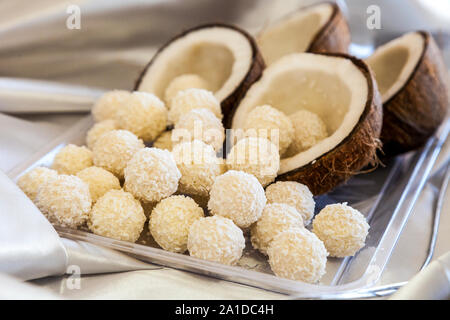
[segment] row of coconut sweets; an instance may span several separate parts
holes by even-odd
[[[297,182],[274,182],[280,165],[280,155],[307,149],[326,136],[326,127],[317,115],[308,113],[298,116],[299,123],[293,123],[292,118],[267,105],[255,108],[246,121],[248,129],[278,129],[277,141],[271,141],[270,137],[244,136],[232,147],[225,160],[217,155],[222,148],[226,133],[222,125],[220,104],[196,75],[185,75],[173,80],[166,91],[165,102],[151,93],[118,91],[107,92],[97,101],[92,111],[96,123],[88,132],[85,146],[67,145],[56,154],[51,168],[36,167],[19,178],[18,185],[52,223],[73,228],[87,227],[95,234],[121,240],[136,242],[143,231],[147,217],[149,231],[159,246],[166,250],[179,253],[189,252],[191,256],[230,265],[236,264],[241,257],[245,246],[244,234],[250,232],[252,245],[269,258],[270,267],[277,276],[313,283],[318,282],[325,273],[327,256],[340,257],[353,255],[364,246],[369,227],[363,215],[345,203],[328,205],[313,219],[311,232],[306,227],[313,218],[315,205],[312,194],[306,186]],[[200,135],[196,130],[200,123],[202,130]],[[170,124],[174,130],[166,131]]]

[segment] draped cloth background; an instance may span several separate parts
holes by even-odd
[[[219,21],[232,22],[255,34],[263,26],[298,7],[316,1],[286,0],[228,0],[104,1],[69,1],[49,0],[33,1],[0,1],[0,76],[46,80],[90,87],[95,89],[132,88],[136,77],[158,47],[181,30],[203,22]],[[144,263],[117,252],[88,244],[60,238],[34,206],[6,176],[0,172],[0,298],[24,297],[29,298],[282,298],[286,296],[250,287]],[[372,1],[351,0],[340,2],[350,20],[353,38],[362,45],[382,42],[402,32],[415,29],[427,29],[434,32],[448,31],[448,18],[424,10],[419,1]],[[0,113],[0,170],[7,172],[30,156],[77,121],[83,114],[27,114],[14,112],[8,115]],[[448,143],[435,168],[433,177],[425,188],[380,283],[387,283],[407,280],[417,273],[426,255],[431,227],[431,219],[437,192],[442,179],[442,169],[450,153]],[[442,219],[435,258],[450,250],[450,204],[448,195]],[[370,31],[365,29],[366,8],[372,2],[378,2],[381,8],[383,30]],[[81,30],[66,28],[67,7],[74,4],[81,8]],[[80,286],[75,288],[69,284],[74,278],[63,274],[75,265],[82,274]],[[40,111],[32,103],[28,111]],[[7,107],[10,112],[14,105]]]

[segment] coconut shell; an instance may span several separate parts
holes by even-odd
[[[431,35],[426,32],[419,32],[424,38],[424,50],[414,70],[405,84],[397,93],[384,103],[383,107],[384,109],[383,126],[381,137],[384,154],[388,157],[394,156],[417,148],[421,147],[436,130],[445,118],[448,108],[448,79],[444,62],[440,51]]]
[[[357,124],[349,135],[338,145],[312,162],[304,166],[283,174],[277,177],[277,181],[296,181],[307,185],[314,195],[319,195],[330,191],[340,184],[344,182],[352,176],[358,173],[369,164],[377,165],[378,159],[376,154],[381,145],[379,138],[382,126],[382,114],[383,116],[381,97],[372,73],[366,63],[356,58],[343,54],[326,54],[326,55],[342,57],[349,59],[358,67],[367,79],[368,87],[368,96],[365,108]]]
[[[351,36],[348,24],[337,4],[333,3],[329,3],[333,8],[332,14],[329,20],[319,31],[312,40],[307,52],[316,53],[328,52],[343,53],[348,53],[348,48],[351,42]]]
[[[211,23],[209,24],[203,24],[187,30],[177,35],[160,48],[143,70],[136,81],[134,88],[134,90],[138,90],[144,76],[149,68],[161,52],[174,41],[190,33],[200,29],[216,27],[222,27],[232,29],[242,34],[248,39],[252,49],[252,61],[248,72],[234,91],[227,97],[221,101],[221,108],[224,116],[223,121],[224,125],[228,122],[229,116],[231,116],[234,106],[238,105],[241,100],[245,95],[250,86],[260,78],[265,67],[265,63],[254,39],[249,33],[244,30],[232,25],[221,23]]]

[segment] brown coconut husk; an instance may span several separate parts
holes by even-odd
[[[339,53],[347,53],[351,40],[351,36],[348,24],[339,7],[336,3],[330,3],[333,8],[333,12],[329,20],[319,31],[312,40],[307,52],[316,53],[330,52]]]
[[[319,195],[330,191],[340,184],[344,182],[354,175],[363,172],[362,170],[369,164],[376,168],[379,161],[377,155],[377,151],[381,146],[380,135],[382,127],[382,106],[380,94],[372,73],[366,63],[361,60],[345,54],[328,54],[324,55],[343,57],[352,61],[361,71],[367,80],[369,90],[365,108],[358,122],[348,137],[347,137],[338,145],[309,164],[278,176],[276,181],[296,181],[307,185],[314,195]]]
[[[402,88],[388,100],[384,102],[383,109],[384,109],[383,126],[381,137],[383,144],[383,151],[388,158],[420,147],[424,145],[428,139],[437,129],[445,118],[448,108],[448,78],[445,65],[443,61],[442,55],[432,36],[428,32],[421,31],[417,32],[424,37],[424,47],[423,52],[416,66],[409,79]]]

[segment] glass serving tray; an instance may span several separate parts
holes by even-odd
[[[282,293],[289,294],[304,298],[315,298],[325,295],[341,294],[372,286],[379,278],[385,267],[414,205],[429,175],[444,142],[449,132],[450,120],[446,119],[443,125],[421,150],[396,158],[373,172],[357,175],[330,193],[316,198],[316,212],[329,203],[345,202],[361,211],[368,219],[370,228],[365,247],[354,256],[342,259],[328,258],[327,272],[319,284],[311,284],[275,277],[271,271],[266,258],[251,247],[248,237],[245,251],[237,266],[228,266],[191,257],[186,254],[171,253],[160,249],[149,235],[147,225],[136,244],[95,235],[86,230],[76,230],[54,226],[60,236],[76,240],[80,240],[122,251],[142,260],[156,264],[188,271]],[[58,150],[68,143],[84,144],[85,134],[94,122],[89,115],[80,121],[25,163],[11,170],[8,174],[14,181],[23,173],[37,166],[49,166]]]

